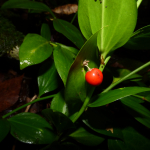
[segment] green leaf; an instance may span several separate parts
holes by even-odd
[[[116,122],[116,120],[111,112],[105,107],[102,107],[98,108],[88,108],[82,116],[81,118],[83,123],[87,125],[90,128],[96,132],[97,132],[104,135],[112,137],[116,137],[122,139],[123,139],[122,134],[120,130],[118,125],[114,122]]]
[[[58,44],[55,48],[54,46],[54,51],[53,53],[55,65],[57,69],[58,73],[60,76],[65,86],[66,84],[67,78],[69,71],[70,68],[72,63],[73,63],[74,60],[76,56],[72,51],[75,49],[72,47],[68,47],[61,44],[62,45]]]
[[[8,119],[11,125],[11,134],[17,139],[22,142],[30,144],[50,144],[55,140],[57,135],[54,133],[52,128],[47,121],[38,115],[37,114],[29,113],[20,113]]]
[[[55,126],[58,133],[59,134],[67,130],[68,129],[76,128],[75,127],[75,126],[71,120],[65,115],[62,113],[55,110],[49,109],[44,109],[42,112],[42,113],[46,118],[47,119]]]
[[[44,23],[43,22],[41,29],[41,36],[48,40],[49,42],[51,39],[51,32],[48,24]]]
[[[86,39],[88,39],[92,36],[92,32],[89,19],[88,4],[88,0],[80,0],[78,6],[78,20],[80,28],[82,32],[82,33]]]
[[[78,142],[85,145],[90,146],[95,146],[100,144],[106,139],[102,137],[91,133],[86,130],[82,127],[81,127],[76,130],[76,131],[69,135],[71,137],[77,141]]]
[[[127,97],[122,99],[121,98],[121,102],[134,110],[143,115],[147,117],[150,117],[150,111],[140,104],[138,103],[134,100],[132,100],[132,97]]]
[[[149,43],[150,39],[150,25],[143,27],[134,32],[132,36],[129,40],[124,46],[126,48],[134,50],[146,50],[150,49],[150,41]]]
[[[79,48],[81,48],[83,45],[85,41],[81,33],[75,26],[68,22],[63,20],[58,19],[54,19],[53,22],[53,23],[55,30],[61,33],[65,36],[71,41]]]
[[[47,40],[41,36],[37,34],[28,34],[25,38],[21,46],[19,51],[20,65],[20,69],[23,69],[29,66],[40,63],[46,59],[50,56],[53,50],[53,49]]]
[[[132,100],[133,102],[137,103],[141,104],[139,103],[144,103],[144,100],[138,97],[136,96],[138,95],[132,95],[134,96],[129,96],[121,99],[121,101],[127,98],[128,99]]]
[[[128,96],[136,94],[141,92],[150,91],[150,88],[142,87],[124,87],[126,88],[122,88],[109,91],[105,93],[102,93],[93,97],[92,101],[95,101],[91,103],[87,106],[92,107],[97,107],[102,106],[115,101],[119,99],[121,99]]]
[[[68,78],[67,77],[67,82],[65,90],[65,98],[67,102],[72,104],[79,103],[81,100],[84,101],[88,92],[86,94],[86,90],[87,86],[90,87],[90,91],[93,87],[87,84],[85,80],[85,73],[86,75],[85,69],[87,69],[83,67],[83,61],[85,60],[89,60],[89,67],[92,68],[98,68],[100,62],[99,61],[98,51],[96,43],[97,35],[99,33],[96,33],[87,41],[81,49],[76,58],[69,71]]]
[[[57,93],[55,97],[52,99],[50,107],[52,109],[62,113],[66,115],[67,117],[69,112],[68,111],[68,107],[66,103],[64,98],[64,94],[62,93],[64,93],[62,89],[61,91]]]
[[[50,61],[45,61],[47,62],[43,62],[45,63],[40,67],[37,80],[38,80],[39,93],[39,97],[44,94],[51,91],[56,90],[54,89],[58,88],[60,81],[60,79],[55,66],[54,62]]]
[[[112,0],[101,0],[103,1],[96,0],[98,1],[92,0],[81,0],[83,1],[79,1],[79,14],[78,12],[79,24],[80,28],[84,36],[88,39],[91,35],[90,36],[91,32],[93,34],[100,30],[98,37],[97,43],[99,48],[100,53],[104,53],[104,57],[111,51],[112,51],[120,47],[126,43],[131,36],[134,30],[136,24],[137,16],[137,8],[136,1],[134,0],[118,0],[120,1]]]
[[[55,18],[54,14],[53,13],[49,7],[43,3],[39,2],[32,1],[26,0],[10,0],[6,2],[2,5],[1,9],[17,8],[26,9],[31,9],[41,11],[45,11],[50,12],[51,15]]]
[[[60,46],[61,48],[66,50],[67,51],[71,52],[75,55],[77,55],[79,51],[79,50],[73,47],[67,46],[60,43],[54,43]],[[51,41],[51,43],[52,43],[52,42]]]
[[[0,117],[0,142],[6,137],[9,132],[10,128],[10,125],[8,121],[4,119],[1,119]]]
[[[70,107],[70,104],[66,103],[64,96],[64,89],[62,90],[58,93],[56,95],[52,100],[50,108],[54,110],[58,111],[66,115],[67,117],[68,115],[70,119],[74,118],[74,117],[81,106],[78,104],[74,104],[74,107]]]
[[[144,125],[150,128],[150,111],[143,106],[139,103],[134,100],[133,97],[128,97],[121,99],[121,101],[124,105],[129,106],[124,108],[138,121]]]
[[[127,118],[121,118],[123,119],[118,121],[122,121],[123,127],[122,131],[123,135],[123,141],[116,139],[108,139],[108,146],[109,150],[134,150],[132,149],[137,150],[149,150],[150,145],[149,130],[146,129],[141,126],[140,126],[137,124],[133,125],[135,126],[130,126],[131,124],[131,119],[129,119],[129,117]],[[128,125],[125,126],[126,122]]]

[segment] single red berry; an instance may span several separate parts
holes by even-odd
[[[98,69],[96,68],[94,68],[92,69],[86,73],[85,78],[88,83],[93,86],[97,86],[101,84],[103,80],[103,76],[102,72]]]

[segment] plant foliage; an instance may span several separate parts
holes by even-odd
[[[1,9],[19,8],[42,12],[47,12],[53,23],[53,29],[61,34],[73,43],[74,47],[51,41],[52,34],[50,26],[44,22],[41,27],[41,35],[30,33],[26,35],[19,51],[20,69],[35,65],[40,65],[37,80],[39,91],[38,99],[22,106],[5,115],[0,120],[0,125],[1,141],[5,138],[8,132],[19,141],[30,144],[48,144],[42,149],[81,149],[81,147],[92,146],[101,150],[101,144],[107,141],[109,150],[126,150],[135,149],[139,150],[143,149],[146,150],[150,147],[149,140],[150,117],[149,104],[150,100],[149,95],[150,88],[146,84],[143,79],[143,74],[137,74],[142,70],[150,65],[150,61],[146,63],[134,70],[109,68],[108,62],[115,50],[123,46],[130,49],[149,49],[149,25],[134,32],[137,21],[137,13],[140,3],[133,0],[79,0],[78,7],[78,18],[79,28],[68,21],[57,18],[48,6],[41,2],[25,0],[9,0],[2,5]],[[28,105],[38,101],[44,100],[53,97],[49,108],[42,110],[42,118],[40,115],[26,112],[20,113],[7,119],[8,116],[20,109]],[[88,70],[84,61],[88,62],[88,68],[99,68],[104,74],[104,83],[97,87],[90,86],[85,80],[85,75]],[[107,78],[114,78],[108,84]],[[146,72],[148,80],[150,80],[150,75]],[[50,96],[42,96],[47,93]]]

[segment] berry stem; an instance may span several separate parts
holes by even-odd
[[[83,62],[83,66],[85,66],[89,69],[87,70],[90,71],[93,69],[89,68],[88,64],[89,60],[84,60]]]
[[[91,71],[92,69],[88,67],[90,66],[86,65],[85,65],[88,69],[88,71]]]

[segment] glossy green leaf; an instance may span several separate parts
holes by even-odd
[[[41,11],[45,11],[50,12],[50,14],[54,17],[55,17],[53,13],[49,7],[43,3],[34,1],[24,0],[10,0],[6,2],[2,5],[1,9],[17,8],[26,9],[31,9]]]
[[[52,46],[48,43],[50,42],[46,40],[46,39],[41,36],[37,34],[28,34],[25,38],[21,46],[20,47],[19,54],[20,64],[20,68],[23,69],[29,66],[40,63],[42,62],[50,56],[53,50]]]
[[[84,101],[86,97],[86,90],[87,86],[90,86],[90,91],[92,88],[92,87],[86,83],[85,78],[85,69],[87,69],[83,67],[83,61],[85,60],[89,60],[89,67],[92,68],[98,68],[100,62],[99,61],[98,51],[96,43],[97,35],[97,33],[96,33],[89,39],[81,49],[76,58],[69,71],[68,78],[67,77],[67,82],[65,90],[65,98],[67,102],[72,104],[79,103],[81,100]]]
[[[118,0],[120,1],[112,0],[106,0],[102,1],[96,0],[81,0],[83,1],[79,1],[79,14],[78,12],[79,24],[80,28],[84,36],[88,39],[91,35],[90,36],[91,32],[93,34],[100,30],[98,37],[97,43],[99,48],[99,51],[104,54],[105,57],[110,51],[112,51],[125,44],[131,36],[134,30],[136,24],[137,16],[137,8],[136,1],[134,0]]]
[[[59,134],[67,130],[68,129],[76,128],[75,127],[73,123],[67,116],[62,113],[55,110],[49,109],[44,109],[42,112],[42,113],[46,118],[47,119],[54,125],[58,133]]]
[[[63,44],[59,43],[54,42],[56,43],[55,44],[59,45],[61,48],[66,50],[67,51],[71,52],[76,55],[78,54],[79,50],[73,47],[67,46]],[[51,41],[51,43],[52,43],[52,42]]]
[[[84,114],[83,114],[81,118],[83,123],[96,132],[97,132],[104,135],[112,137],[116,137],[122,139],[123,139],[122,133],[121,133],[120,128],[116,123],[115,124],[116,120],[111,112],[105,107],[101,107],[99,108],[88,108]]]
[[[52,109],[62,113],[66,115],[67,117],[69,112],[68,111],[68,107],[65,101],[63,91],[62,89],[61,91],[57,93],[55,97],[52,99],[50,107]]]
[[[109,150],[134,150],[132,149],[137,150],[149,150],[150,144],[150,140],[149,136],[150,132],[146,129],[142,127],[143,126],[137,127],[140,125],[136,124],[134,126],[130,126],[129,124],[131,124],[131,119],[127,118],[126,119],[122,118],[123,119],[118,121],[122,121],[124,128],[122,130],[123,136],[123,138],[124,136],[123,141],[116,139],[108,139],[108,146]],[[128,124],[126,127],[125,125],[126,123]]]
[[[66,82],[70,67],[71,67],[71,65],[73,62],[76,56],[74,53],[75,52],[77,53],[78,52],[75,48],[71,47],[68,47],[64,45],[57,44],[57,45],[58,46],[54,47],[54,51],[53,53],[55,65],[60,76],[65,86],[66,84]]]
[[[80,28],[82,32],[82,33],[86,39],[89,39],[92,35],[93,34],[91,28],[89,19],[88,4],[88,0],[80,0],[78,6],[78,20]]]
[[[79,48],[81,48],[83,45],[85,41],[81,33],[75,26],[68,22],[63,20],[58,19],[54,19],[53,22],[53,23],[55,30],[61,33],[65,36],[71,41]]]
[[[54,133],[52,128],[46,120],[40,116],[36,114],[30,113],[20,113],[8,119],[11,125],[11,134],[17,139],[22,142],[30,144],[50,144],[56,139],[57,135]]]
[[[76,131],[69,135],[71,137],[77,141],[78,142],[85,145],[90,146],[95,146],[100,144],[106,139],[102,137],[91,133],[86,130],[82,127],[81,127],[76,130]]]
[[[62,90],[56,94],[56,96],[52,99],[50,108],[54,110],[58,111],[66,115],[66,116],[70,116],[68,117],[72,120],[76,114],[76,113],[79,109],[81,106],[77,104],[74,104],[74,107],[70,107],[70,104],[66,103],[64,96],[64,90]]]
[[[124,108],[138,121],[144,125],[150,128],[150,111],[143,106],[139,103],[135,102],[137,101],[132,100],[132,97],[128,97],[121,99],[121,101],[124,105],[129,106]]]
[[[10,125],[8,121],[4,119],[1,119],[0,117],[0,142],[6,137],[9,132],[10,128]]]
[[[49,42],[51,39],[51,32],[48,24],[44,23],[43,22],[41,29],[41,36],[48,40]]]
[[[143,27],[134,32],[132,36],[129,40],[124,46],[126,48],[136,50],[146,50],[150,49],[150,41],[149,43],[150,39],[150,25]]]
[[[50,61],[45,61],[47,62],[43,62],[45,63],[40,67],[37,80],[38,80],[39,93],[39,97],[44,94],[46,93],[54,90],[60,85],[61,81],[57,72],[54,62]]]
[[[150,91],[150,88],[142,87],[124,87],[126,88],[122,88],[109,91],[105,93],[102,93],[98,95],[94,96],[95,97],[91,100],[95,102],[93,102],[88,105],[90,107],[97,107],[102,106],[115,101],[131,95],[133,95],[141,92]]]

